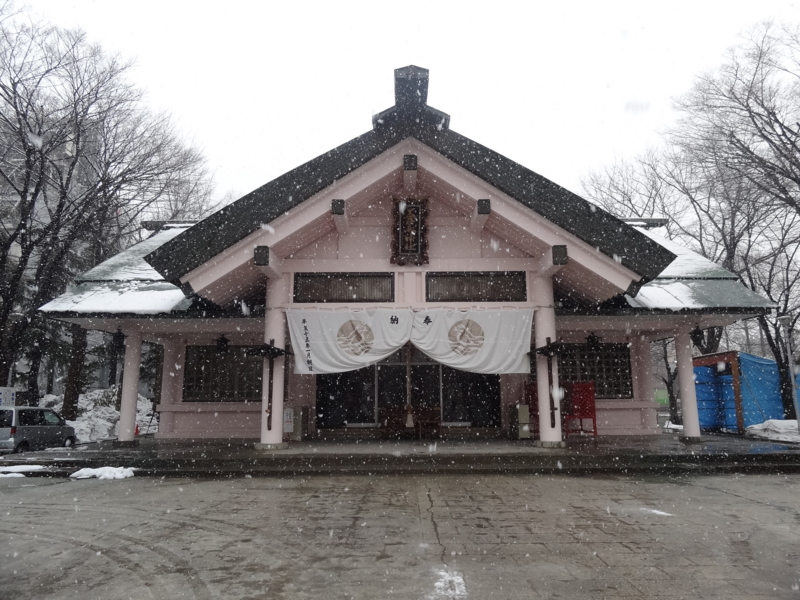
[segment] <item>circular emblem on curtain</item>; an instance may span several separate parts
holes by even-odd
[[[353,320],[349,320],[340,327],[337,333],[337,343],[343,351],[354,356],[358,356],[369,352],[373,345],[374,341],[374,335],[372,329],[364,322]]]
[[[483,345],[484,341],[484,333],[480,325],[474,321],[469,319],[465,319],[455,323],[450,329],[448,333],[448,340],[452,351],[457,354],[468,356],[477,353]]]

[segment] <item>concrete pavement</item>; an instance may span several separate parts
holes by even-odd
[[[800,597],[800,476],[596,475],[442,475],[234,477],[216,481],[199,478],[138,478],[116,481],[49,479],[0,479],[1,597],[17,599],[58,600],[70,598],[314,600],[318,599],[513,600],[611,598],[644,599],[794,599]]]

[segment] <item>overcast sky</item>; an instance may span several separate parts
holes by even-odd
[[[577,193],[583,176],[621,157],[632,156],[659,141],[658,133],[672,122],[671,99],[687,91],[697,75],[718,65],[743,30],[764,19],[800,23],[800,2],[781,0],[666,2],[363,2],[270,2],[137,0],[29,0],[32,10],[56,25],[84,28],[92,41],[137,61],[132,80],[147,92],[151,106],[174,114],[187,138],[204,151],[215,174],[219,196],[230,190],[241,195],[371,128],[371,115],[393,105],[393,68],[413,64],[430,69],[429,105],[451,114],[451,128],[515,160]]]

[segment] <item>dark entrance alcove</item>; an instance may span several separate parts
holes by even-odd
[[[415,413],[438,414],[439,423],[475,427],[500,427],[500,375],[489,375],[456,370],[433,361],[412,346],[407,345],[395,354],[376,365],[345,373],[318,375],[316,400],[317,429],[355,428],[360,427],[402,428],[407,404],[411,404]]]

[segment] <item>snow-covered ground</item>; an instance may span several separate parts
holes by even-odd
[[[91,442],[104,439],[115,438],[117,434],[120,412],[115,408],[116,398],[116,387],[103,390],[96,390],[80,395],[78,406],[79,417],[74,421],[67,421],[75,430],[79,443]],[[158,427],[157,419],[153,418],[151,424],[152,406],[152,401],[140,395],[138,399],[137,412],[137,423],[141,434],[157,432]],[[63,404],[63,396],[47,395],[41,400],[40,405],[60,412]]]
[[[800,433],[798,433],[798,424],[797,420],[768,420],[763,423],[746,427],[746,436],[777,441],[800,443]]]
[[[798,433],[798,426],[796,420],[768,420],[762,423],[750,426],[746,428],[745,436],[751,438],[756,438],[774,441],[800,443],[800,433]],[[664,426],[664,430],[671,430],[675,432],[683,432],[683,426],[672,423],[668,421]],[[728,433],[736,433],[734,430]]]

